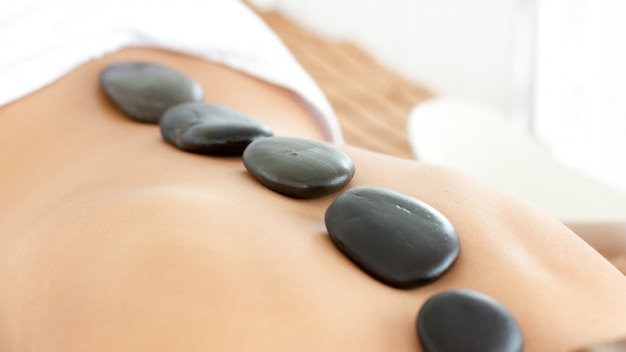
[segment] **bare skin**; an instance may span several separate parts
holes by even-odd
[[[188,73],[205,87],[206,101],[230,106],[272,126],[277,134],[321,140],[323,135],[299,100],[289,92],[221,66],[176,54],[144,49],[125,49],[80,67],[48,87],[0,109],[0,166],[0,351],[50,351],[421,351],[413,325],[419,308],[430,296],[449,288],[467,288],[487,293],[505,305],[519,322],[526,340],[526,351],[570,351],[595,341],[613,340],[626,334],[626,278],[599,254],[559,222],[528,205],[457,171],[393,158],[345,146],[338,147],[353,159],[358,173],[348,187],[368,185],[389,188],[426,201],[447,216],[458,230],[463,248],[458,261],[444,277],[428,286],[402,291],[381,284],[358,269],[333,246],[324,228],[323,214],[336,195],[310,200],[291,199],[266,189],[248,175],[239,157],[209,157],[182,152],[162,141],[157,126],[131,122],[111,106],[98,87],[98,74],[104,66],[119,60],[144,60],[169,65]]]

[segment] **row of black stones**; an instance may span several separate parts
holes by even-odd
[[[121,62],[108,67],[101,73],[101,85],[114,104],[129,117],[142,122],[159,123],[163,138],[181,150],[208,155],[242,155],[245,167],[255,179],[272,190],[295,198],[313,198],[332,194],[344,188],[354,176],[355,168],[348,156],[319,142],[296,138],[272,137],[272,128],[239,112],[222,106],[202,103],[203,91],[199,84],[180,72],[160,65],[138,62]],[[390,190],[376,187],[358,187],[343,192],[329,206],[325,215],[326,226],[333,243],[352,261],[364,271],[381,282],[397,288],[411,288],[423,285],[440,277],[455,263],[460,251],[460,242],[455,228],[445,216],[424,202]],[[433,296],[422,306],[417,319],[417,331],[425,351],[487,351],[517,352],[523,349],[522,334],[515,320],[501,304],[484,294],[467,290],[449,290]]]

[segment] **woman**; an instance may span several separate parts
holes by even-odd
[[[162,140],[156,126],[134,122],[115,109],[98,85],[99,74],[106,66],[119,61],[147,61],[173,67],[191,76],[205,88],[205,101],[231,107],[271,126],[276,134],[325,141],[328,134],[302,99],[288,90],[233,69],[195,57],[149,48],[123,48],[77,67],[53,83],[0,108],[1,172],[0,187],[0,351],[338,351],[421,351],[414,325],[418,310],[426,300],[441,291],[455,287],[476,290],[494,297],[512,313],[524,334],[526,351],[570,351],[593,342],[615,339],[626,334],[626,279],[593,249],[557,221],[526,204],[457,171],[381,155],[343,145],[334,145],[354,161],[357,173],[347,188],[367,185],[385,187],[425,201],[449,218],[459,234],[462,251],[456,263],[441,279],[417,289],[402,290],[383,285],[360,270],[334,247],[324,228],[324,212],[338,194],[307,200],[289,198],[263,187],[247,173],[240,158],[203,156],[179,151]]]

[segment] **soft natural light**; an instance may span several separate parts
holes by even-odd
[[[419,84],[429,87],[441,96],[469,99],[498,110],[520,129],[529,132],[546,148],[564,162],[626,192],[626,117],[626,101],[621,96],[626,89],[626,2],[622,0],[478,0],[469,2],[461,0],[374,0],[366,1],[344,0],[254,0],[265,7],[273,7],[290,16],[306,27],[335,39],[351,41],[367,50],[384,64]]]

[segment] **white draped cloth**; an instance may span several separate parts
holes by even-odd
[[[252,10],[238,0],[128,0],[124,1],[88,0],[0,0],[0,106],[10,103],[53,82],[76,67],[92,59],[128,46],[157,48],[179,52],[221,64],[291,90],[305,102],[324,129],[329,139],[339,143],[343,141],[339,126],[331,107],[319,88],[293,57],[280,40]]]

